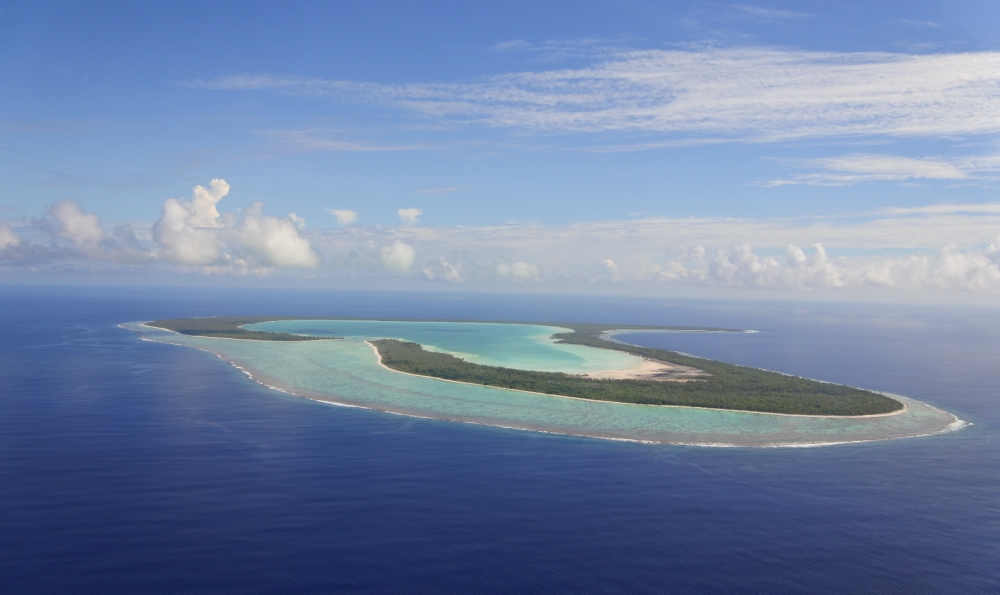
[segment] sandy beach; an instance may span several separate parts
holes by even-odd
[[[696,368],[663,362],[643,357],[643,362],[640,367],[620,370],[606,370],[587,373],[580,376],[596,379],[625,379],[684,382],[701,379],[710,376],[708,373]]]

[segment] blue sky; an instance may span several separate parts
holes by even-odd
[[[131,3],[6,3],[0,9],[0,176],[0,274],[12,279],[139,277],[194,282],[213,276],[296,279],[332,286],[435,286],[670,293],[693,287],[716,291],[926,293],[991,297],[1000,287],[1000,146],[1000,4],[978,0],[921,2],[669,2],[175,3],[154,7]],[[207,187],[201,204],[193,187]]]

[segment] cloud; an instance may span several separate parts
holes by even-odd
[[[277,267],[309,269],[307,276],[321,276],[329,282],[379,283],[391,274],[406,274],[407,283],[437,282],[491,286],[527,281],[562,291],[603,283],[645,291],[668,291],[673,287],[752,288],[785,291],[826,291],[880,289],[907,292],[930,290],[992,294],[1000,290],[1000,203],[946,204],[888,208],[865,213],[813,219],[650,218],[555,225],[513,224],[480,227],[366,226],[305,231],[304,221],[293,213],[281,218],[265,214],[262,202],[236,212],[219,212],[224,187],[221,180],[186,199],[164,200],[162,217],[152,227],[151,239],[137,240],[129,226],[118,226],[109,232],[98,217],[71,200],[55,204],[32,226],[15,229],[0,223],[0,262],[5,269],[52,264],[52,270],[136,270],[135,266],[187,265],[209,274],[271,274]],[[48,236],[49,244],[36,243],[35,238]]]
[[[20,238],[18,237],[7,223],[0,222],[0,253],[8,248],[18,246],[21,242]]]
[[[749,5],[735,4],[730,4],[730,8],[744,15],[756,18],[760,20],[771,21],[785,20],[795,18],[807,17],[811,15],[803,13],[785,10],[763,8]]]
[[[75,257],[76,253],[57,248],[42,246],[28,242],[19,237],[6,222],[0,222],[0,265],[7,266],[15,265],[24,266],[32,266],[46,263],[58,257]]]
[[[419,217],[423,214],[421,209],[413,208],[406,208],[404,209],[399,209],[397,213],[402,224],[407,225],[415,225],[419,223]]]
[[[796,138],[865,135],[900,137],[946,137],[1000,133],[1000,52],[939,53],[929,54],[814,52],[751,47],[674,50],[627,50],[600,54],[600,59],[588,67],[503,74],[472,82],[450,83],[384,84],[261,75],[243,75],[191,83],[202,88],[233,90],[271,90],[308,96],[381,102],[452,123],[570,133],[620,132],[653,133],[673,137],[764,142]]]
[[[222,259],[222,252],[219,234],[215,230],[218,225],[199,227],[191,223],[199,218],[192,209],[193,205],[171,197],[163,203],[161,218],[153,225],[153,239],[161,250],[159,256],[163,260],[183,265],[200,266],[220,263]]]
[[[48,216],[59,226],[59,235],[69,240],[78,248],[87,249],[98,246],[105,239],[106,235],[100,223],[100,219],[96,214],[83,212],[75,200],[64,200],[48,208]]]
[[[911,255],[899,257],[853,258],[830,258],[821,244],[815,244],[812,254],[808,255],[798,246],[788,245],[784,259],[760,256],[747,244],[735,244],[711,253],[688,254],[670,261],[649,263],[642,272],[643,278],[674,283],[706,286],[795,290],[883,288],[916,290],[937,289],[957,291],[1000,290],[1000,237],[984,249],[962,251],[953,246],[946,246],[932,255]]]
[[[398,273],[404,273],[409,272],[416,259],[416,250],[410,245],[396,239],[391,245],[383,246],[379,249],[379,257],[384,268],[390,271]]]
[[[434,282],[493,285],[499,282],[534,281],[561,290],[612,282],[621,288],[691,287],[754,288],[788,291],[880,288],[889,290],[938,289],[950,291],[1000,291],[990,280],[1000,229],[1000,208],[990,202],[977,205],[928,205],[907,213],[887,210],[812,219],[650,218],[615,221],[596,221],[557,226],[515,224],[475,227],[358,227],[347,230],[320,231],[311,238],[325,254],[359,254],[354,263],[336,261],[360,274],[374,274],[387,268],[400,272],[417,269],[417,278]],[[391,248],[396,241],[418,247],[425,260],[418,268],[407,259],[401,266],[389,267]],[[370,245],[371,261],[364,259]]]
[[[448,186],[450,187],[428,188],[415,191],[420,194],[438,194],[455,192],[460,190],[461,188],[454,186]]]
[[[230,185],[223,179],[212,179],[208,188],[199,185],[194,187],[191,201],[187,202],[174,198],[167,199],[163,204],[161,218],[153,225],[153,238],[161,249],[160,257],[165,260],[179,264],[197,266],[216,264],[224,261],[220,235],[214,230],[223,227],[216,205],[229,193]]]
[[[892,21],[892,24],[909,27],[924,28],[930,28],[937,29],[942,28],[942,24],[931,21],[921,21],[906,19]]]
[[[879,213],[891,215],[925,215],[936,214],[941,215],[945,214],[972,213],[985,213],[1000,214],[1000,203],[979,203],[977,204],[938,204],[919,207],[910,207],[902,208],[900,207],[879,209]]]
[[[358,213],[352,210],[345,210],[331,209],[325,209],[329,214],[335,217],[340,225],[345,226],[352,224],[357,220]]]
[[[604,259],[601,263],[608,273],[613,281],[621,281],[622,278],[619,266],[611,259]]]
[[[498,262],[495,266],[496,273],[498,276],[518,282],[540,279],[541,275],[540,267],[538,265],[521,261],[514,262]]]
[[[329,136],[330,130],[268,130],[260,133],[274,142],[274,148],[288,152],[305,152],[309,151],[332,152],[371,152],[394,151],[407,151],[428,148],[424,145],[367,143],[341,139]]]
[[[191,201],[170,198],[163,203],[161,218],[153,225],[153,238],[160,249],[159,257],[165,261],[188,266],[215,266],[238,263],[240,268],[267,267],[275,266],[313,268],[319,266],[320,259],[300,232],[306,222],[292,212],[284,219],[263,215],[263,202],[254,202],[238,216],[232,213],[220,214],[215,206],[229,193],[230,187],[226,180],[216,179],[211,181],[209,188],[198,186],[194,187]]]
[[[257,263],[264,266],[315,268],[320,265],[320,258],[312,249],[308,241],[299,235],[299,224],[302,220],[293,213],[283,219],[263,214],[264,202],[254,202],[241,212],[239,220],[226,231],[229,242],[238,251],[250,257]]]
[[[444,257],[440,257],[429,262],[421,271],[422,276],[426,279],[432,281],[442,281],[452,283],[458,283],[464,280],[462,272],[463,267],[461,263],[452,263]]]
[[[208,188],[199,185],[194,187],[192,200],[188,206],[190,212],[186,223],[198,227],[220,227],[219,219],[220,215],[216,207],[217,203],[229,193],[230,187],[226,181],[221,179],[212,179]]]
[[[138,263],[147,261],[152,257],[141,248],[131,228],[127,225],[117,225],[110,234],[104,230],[99,217],[95,214],[84,212],[75,200],[69,199],[58,202],[48,208],[45,217],[36,221],[36,226],[60,239],[68,241],[79,255],[102,261],[128,263]]]
[[[851,154],[836,157],[802,160],[797,163],[804,166],[824,170],[819,172],[797,175],[790,178],[770,180],[765,185],[772,186],[796,185],[800,184],[834,186],[840,186],[873,181],[903,181],[916,179],[935,180],[967,180],[980,173],[1000,170],[1000,156],[983,156],[952,159],[938,158],[915,158],[876,154]]]

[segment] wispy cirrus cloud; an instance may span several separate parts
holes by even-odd
[[[992,203],[960,204],[937,204],[918,207],[892,208],[885,208],[878,211],[881,214],[892,215],[941,215],[964,214],[1000,214],[1000,202]]]
[[[461,188],[457,186],[448,186],[446,187],[442,187],[428,188],[416,190],[416,193],[423,194],[440,194],[456,192],[461,190]]]
[[[771,21],[780,21],[797,18],[809,17],[809,14],[795,11],[767,8],[743,4],[730,4],[729,8],[740,14],[762,20]]]
[[[900,26],[922,28],[938,29],[942,28],[942,24],[931,21],[923,21],[907,19],[899,19],[891,23]]]
[[[1000,210],[995,203],[976,205],[930,205],[918,211],[888,209],[872,214],[855,214],[846,220],[744,220],[713,218],[687,219],[653,218],[546,226],[513,224],[487,227],[372,227],[351,231],[320,232],[313,238],[318,247],[335,251],[364,252],[364,246],[389,246],[399,241],[420,251],[408,261],[424,280],[447,283],[530,281],[570,287],[576,284],[622,283],[655,287],[722,287],[785,290],[813,290],[878,288],[890,290],[928,289],[993,293],[1000,291]]]
[[[421,83],[385,84],[301,77],[245,74],[186,83],[197,88],[233,91],[264,90],[308,96],[376,102],[451,123],[563,133],[651,133],[663,138],[694,138],[764,142],[787,139],[843,136],[940,137],[993,134],[1000,131],[1000,52],[918,54],[813,52],[751,47],[666,50],[618,50],[600,54],[589,67],[503,74],[463,83]]]
[[[850,154],[835,157],[801,160],[794,162],[801,167],[810,168],[818,171],[794,175],[787,178],[769,180],[765,186],[805,185],[842,186],[866,182],[883,181],[932,180],[946,180],[957,181],[974,179],[1000,170],[1000,155],[948,158],[940,157],[918,158],[878,154]]]
[[[272,141],[273,146],[283,151],[298,152],[371,152],[394,151],[408,151],[426,148],[426,146],[417,144],[379,143],[370,143],[345,140],[328,131],[319,129],[307,129],[303,130],[268,130],[258,133]]]

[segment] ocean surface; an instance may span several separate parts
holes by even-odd
[[[0,296],[0,593],[1000,593],[1000,309],[540,296],[40,287],[5,287]],[[619,336],[631,342],[903,395],[943,408],[974,424],[959,431],[934,436],[804,449],[710,448],[629,443],[424,419],[319,403],[266,389],[214,355],[183,347],[142,341],[121,322],[180,316],[265,314],[300,316],[403,317],[540,320],[750,328],[755,334],[640,334]]]

